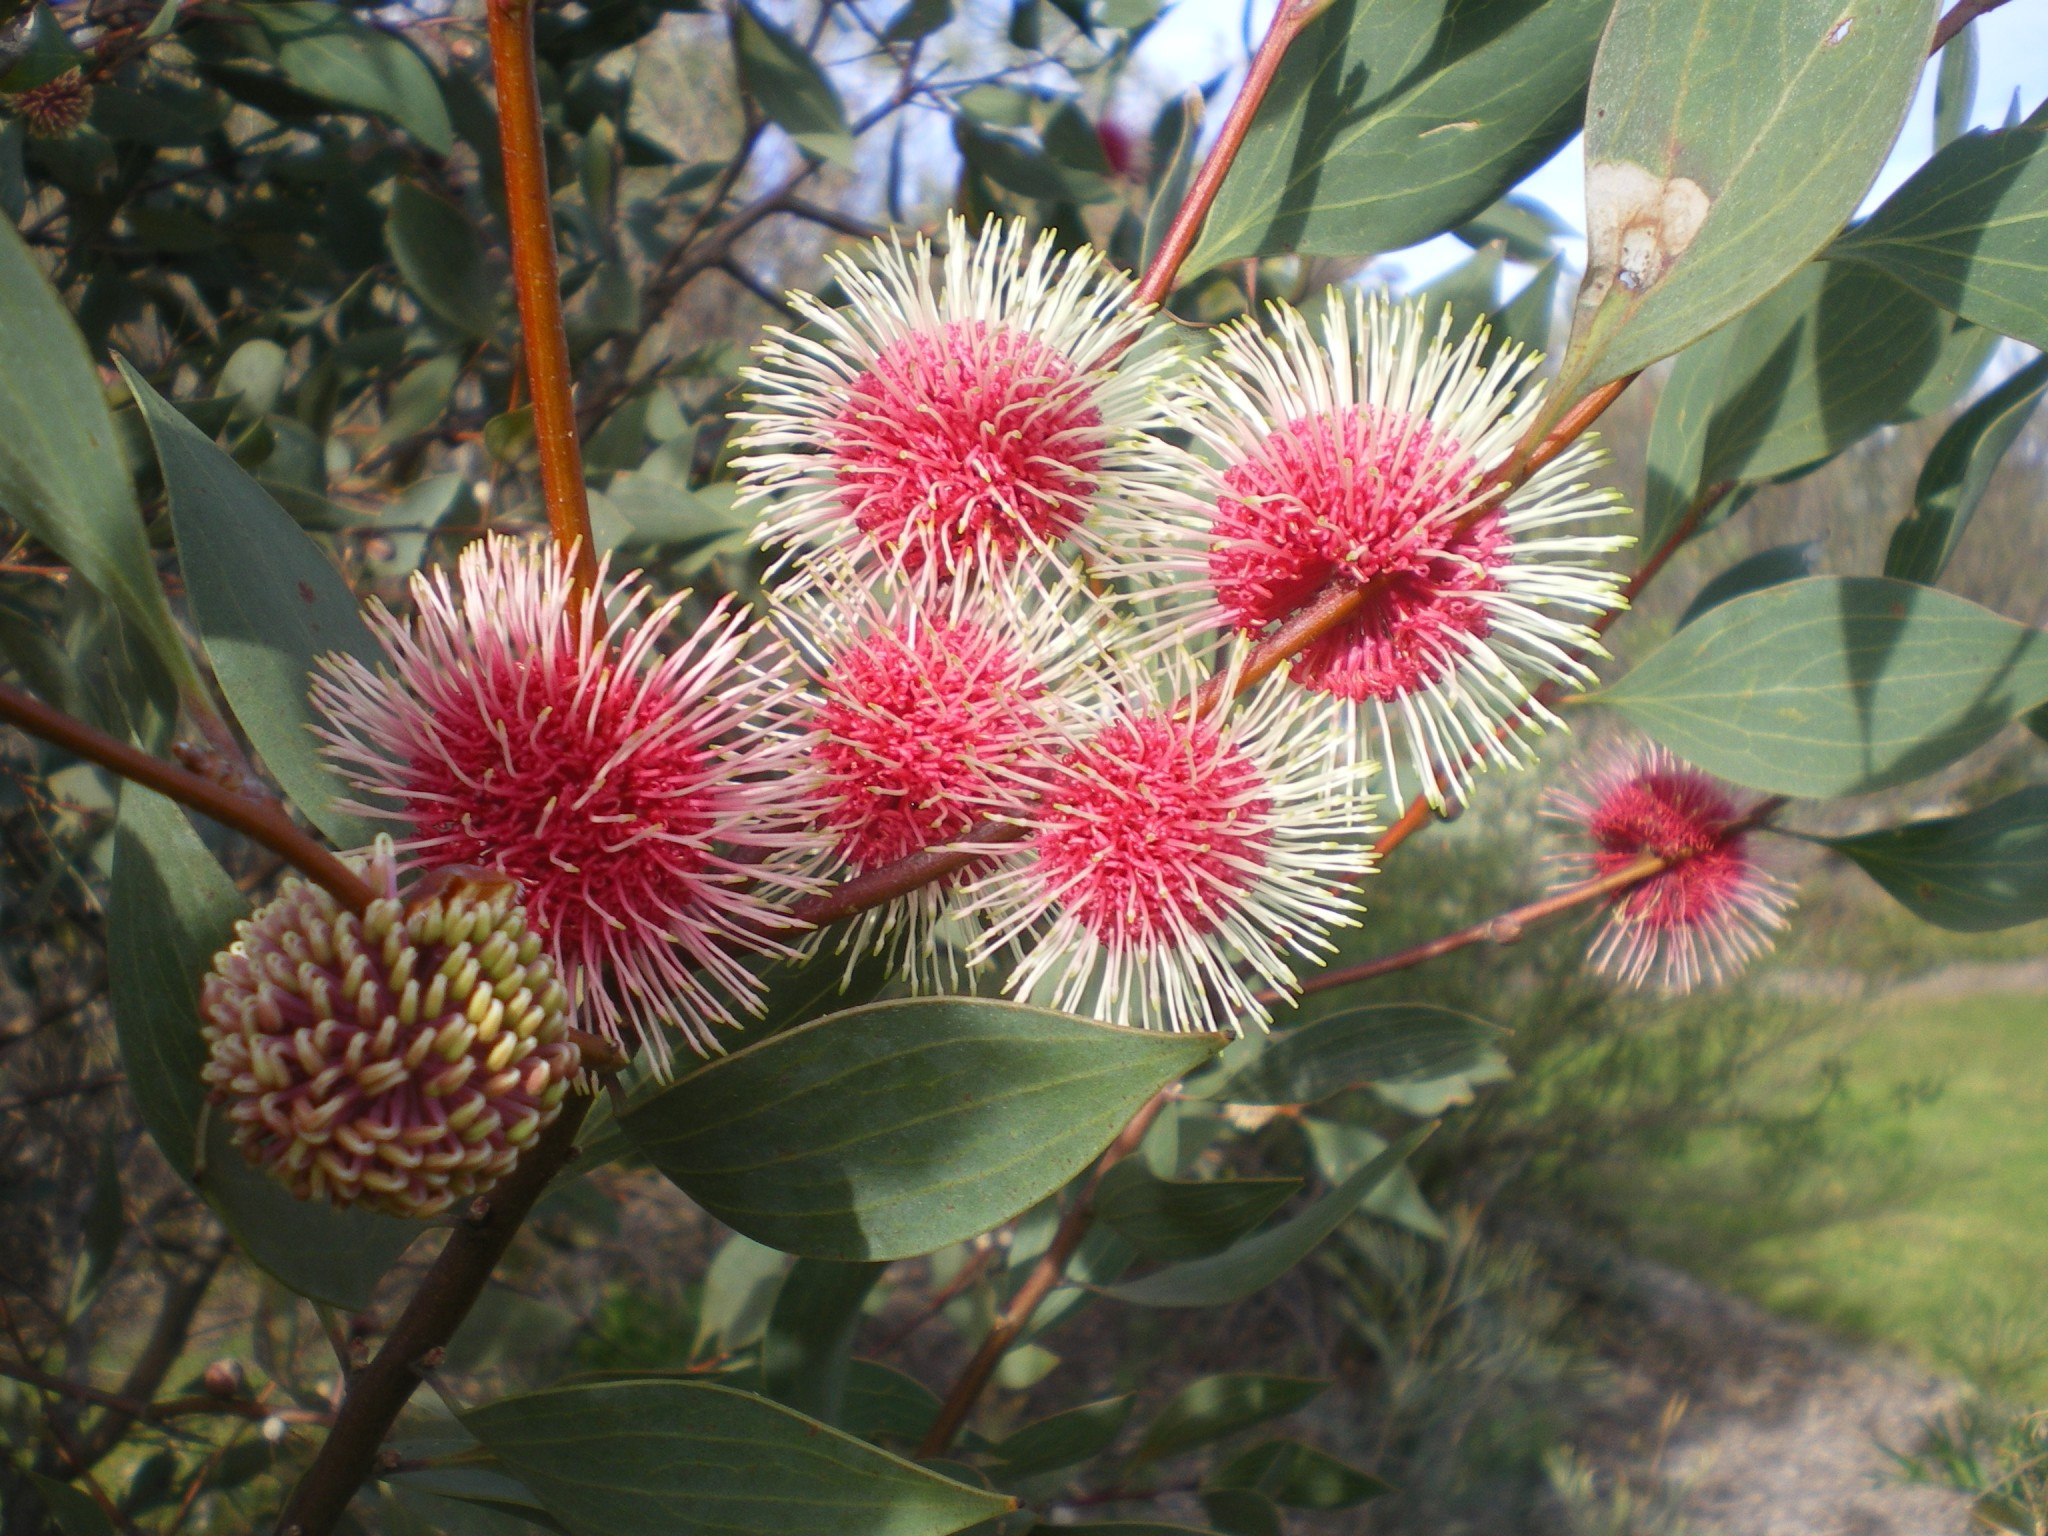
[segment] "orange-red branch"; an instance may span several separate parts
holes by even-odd
[[[1282,0],[1213,145],[1136,290],[1135,302],[1147,307],[1161,303],[1172,291],[1180,269],[1197,236],[1287,51],[1304,27],[1328,6],[1331,0]]]
[[[488,34],[496,80],[506,200],[514,279],[543,495],[551,531],[559,548],[575,550],[575,581],[585,591],[596,583],[597,565],[575,419],[569,353],[560,296],[560,283],[533,45],[534,0],[487,0]]]

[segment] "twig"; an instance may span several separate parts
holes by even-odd
[[[1289,47],[1306,25],[1329,6],[1331,0],[1281,0],[1216,140],[1178,209],[1151,263],[1138,284],[1134,302],[1146,308],[1161,303],[1172,290],[1180,268],[1198,234]]]
[[[487,0],[488,36],[496,80],[508,231],[541,480],[551,530],[559,548],[574,551],[574,579],[586,592],[597,580],[597,562],[577,433],[533,45],[535,0]]]
[[[1941,18],[1935,30],[1930,48],[1930,54],[1937,52],[1942,48],[1975,19],[2005,4],[2007,0],[1961,0]]]
[[[524,1155],[512,1173],[475,1204],[469,1217],[458,1223],[376,1355],[351,1380],[332,1429],[313,1462],[290,1496],[277,1527],[282,1536],[330,1536],[358,1488],[372,1474],[381,1442],[419,1384],[421,1370],[437,1362],[531,1210],[554,1176],[576,1156],[575,1137],[594,1099],[578,1095],[566,1101],[561,1115]]]
[[[297,826],[275,804],[254,802],[204,777],[151,756],[8,685],[0,684],[0,719],[194,809],[239,832],[287,861],[354,911],[364,911],[375,894],[363,878]]]
[[[1717,482],[1698,493],[1673,530],[1621,588],[1622,604],[1600,615],[1590,626],[1596,635],[1603,634],[1620,617],[1695,531],[1702,520],[1733,487],[1727,482]],[[1397,820],[1380,836],[1374,847],[1375,857],[1384,858],[1428,822],[1431,809],[1423,796],[1417,795]],[[1539,706],[1553,703],[1562,694],[1562,686],[1553,680],[1536,689],[1532,702]],[[1526,709],[1495,728],[1495,739],[1504,736],[1518,724]],[[1470,753],[1461,761],[1470,763]]]
[[[1098,1161],[1083,1193],[1065,1212],[1045,1253],[1038,1259],[955,1382],[916,1454],[920,1460],[944,1456],[1005,1354],[1027,1326],[1037,1308],[1057,1285],[1092,1223],[1092,1200],[1106,1171],[1138,1148],[1154,1120],[1171,1099],[1174,1090],[1170,1087],[1156,1092],[1127,1124]]]
[[[1647,852],[1622,867],[1443,936],[1371,961],[1322,973],[1295,989],[1296,995],[1305,996],[1410,969],[1437,958],[1480,943],[1507,945],[1520,941],[1530,925],[1576,907],[1620,893],[1685,861],[1685,856],[1670,858]],[[1788,801],[1775,795],[1760,801],[1724,829],[1730,833],[1752,830],[1767,823]],[[1269,990],[1258,995],[1263,1003],[1278,1001],[1282,994]]]
[[[137,1422],[156,1423],[182,1417],[208,1415],[263,1419],[275,1411],[250,1399],[195,1395],[149,1402],[60,1377],[23,1362],[0,1360],[0,1374],[46,1391],[117,1413]]]
[[[992,1244],[986,1244],[973,1252],[950,1281],[934,1293],[913,1318],[875,1346],[874,1353],[881,1356],[892,1353],[941,1312],[948,1304],[977,1283],[990,1264],[997,1250]]]

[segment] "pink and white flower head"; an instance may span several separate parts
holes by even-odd
[[[1273,678],[1223,709],[1198,718],[1174,701],[1192,694],[1193,668],[1182,659],[1159,669],[1163,675],[1109,706],[1099,724],[1045,764],[1041,800],[1018,820],[1027,828],[1016,858],[986,872],[966,893],[966,905],[990,923],[974,958],[985,963],[1007,949],[1017,957],[1005,987],[1012,995],[1116,1023],[1180,1030],[1234,1029],[1270,1018],[1254,991],[1260,982],[1282,992],[1296,984],[1295,958],[1323,964],[1330,928],[1354,925],[1359,907],[1353,883],[1372,868],[1369,765],[1340,759],[1329,751],[1328,709],[1320,701]]]
[[[1758,862],[1743,812],[1720,782],[1654,746],[1634,750],[1584,774],[1577,787],[1551,791],[1544,814],[1572,825],[1590,846],[1556,860],[1571,882],[1613,874],[1649,853],[1670,861],[1670,867],[1610,897],[1604,925],[1589,952],[1595,968],[1633,985],[1643,985],[1654,973],[1665,988],[1683,993],[1706,980],[1722,983],[1769,949],[1793,902],[1791,888],[1765,871]]]
[[[1222,328],[1218,349],[1171,386],[1173,419],[1195,442],[1193,451],[1172,449],[1192,490],[1164,517],[1145,505],[1109,514],[1104,531],[1125,553],[1102,569],[1132,580],[1178,635],[1226,627],[1251,638],[1265,634],[1334,583],[1369,589],[1363,610],[1297,656],[1289,674],[1298,685],[1334,698],[1355,751],[1385,759],[1394,796],[1411,773],[1433,805],[1468,789],[1471,767],[1527,760],[1525,736],[1556,720],[1532,695],[1539,679],[1582,685],[1592,677],[1579,655],[1604,655],[1584,618],[1622,606],[1618,578],[1598,560],[1630,540],[1588,529],[1618,512],[1616,494],[1585,483],[1600,455],[1576,444],[1492,508],[1493,476],[1535,419],[1542,389],[1529,380],[1538,360],[1509,347],[1485,362],[1483,327],[1452,343],[1448,308],[1431,331],[1420,304],[1330,292],[1318,342],[1298,310],[1270,304],[1271,335],[1248,319]]]
[[[938,581],[984,575],[1052,556],[1061,546],[1096,547],[1093,514],[1106,504],[1157,499],[1160,467],[1145,433],[1159,424],[1155,381],[1169,354],[1158,345],[1125,352],[1148,333],[1148,320],[1131,306],[1131,284],[1091,251],[1058,251],[1049,232],[1031,240],[1024,223],[988,221],[977,239],[953,216],[941,258],[921,236],[909,251],[895,240],[875,242],[866,262],[828,257],[847,301],[840,309],[798,293],[789,301],[811,323],[805,334],[771,329],[752,370],[739,456],[744,501],[766,503],[757,534],[763,544],[842,551],[866,569],[881,565]]]
[[[807,753],[819,778],[819,828],[830,840],[818,873],[835,878],[859,875],[957,840],[983,819],[1014,811],[1034,800],[1043,761],[1083,723],[1102,686],[1091,665],[1093,643],[1082,594],[961,585],[868,584],[842,568],[780,598],[774,617],[811,679],[811,706],[802,726]],[[855,959],[880,950],[916,985],[958,982],[957,948],[936,930],[957,904],[958,879],[949,877],[862,915],[844,928],[838,947]]]
[[[412,824],[397,848],[411,864],[477,864],[511,877],[586,1026],[620,1043],[629,1025],[663,1070],[669,1057],[661,1024],[678,1026],[699,1052],[717,1049],[713,1028],[753,1005],[760,986],[739,953],[786,954],[775,907],[763,894],[814,846],[808,776],[788,719],[796,686],[789,667],[744,658],[757,636],[723,600],[664,656],[657,649],[675,627],[687,593],[657,602],[636,572],[576,602],[566,561],[547,544],[491,536],[463,551],[453,582],[444,571],[414,577],[411,622],[375,608],[371,621],[390,665],[374,672],[353,657],[329,656],[312,684],[326,756],[366,798],[355,810]]]

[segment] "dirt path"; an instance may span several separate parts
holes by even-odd
[[[1955,1386],[1891,1355],[1856,1348],[1807,1325],[1783,1320],[1668,1267],[1572,1241],[1568,1262],[1610,1298],[1613,1332],[1607,1351],[1623,1375],[1620,1402],[1589,1426],[1587,1453],[1610,1472],[1627,1475],[1638,1488],[1660,1481],[1703,1536],[1963,1536],[1968,1527],[1966,1501],[1951,1492],[1903,1484],[1884,1448],[1916,1446],[1925,1418],[1954,1402]]]

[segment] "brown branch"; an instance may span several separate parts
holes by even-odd
[[[1941,18],[1935,30],[1930,48],[1930,55],[1938,52],[1975,19],[2005,4],[2007,0],[1960,0],[1957,4]]]
[[[506,207],[515,287],[543,494],[553,537],[562,550],[574,550],[576,586],[587,591],[596,582],[597,562],[577,433],[533,45],[535,0],[487,0],[488,36],[496,80]]]
[[[209,816],[286,860],[352,910],[363,911],[376,894],[364,879],[296,825],[275,804],[252,801],[208,779],[161,760],[69,716],[8,685],[0,684],[0,719]]]
[[[281,1536],[330,1536],[350,1501],[375,1468],[380,1445],[427,1370],[433,1368],[551,1179],[576,1156],[575,1138],[594,1099],[580,1094],[567,1101],[559,1118],[529,1149],[509,1176],[472,1204],[469,1215],[456,1226],[375,1357],[349,1380],[333,1427],[313,1463],[293,1491],[278,1522]]]
[[[149,1338],[118,1390],[122,1398],[145,1403],[152,1399],[185,1348],[195,1316],[228,1250],[225,1241],[217,1241],[199,1254],[192,1266],[168,1285]],[[112,1409],[96,1424],[81,1449],[89,1465],[95,1465],[115,1448],[134,1422],[134,1417],[119,1409]]]
[[[1045,1253],[1041,1255],[995,1322],[951,1390],[916,1454],[920,1460],[944,1456],[1005,1354],[1028,1325],[1037,1308],[1060,1281],[1091,1225],[1093,1196],[1108,1169],[1138,1149],[1154,1120],[1169,1101],[1174,1090],[1170,1086],[1151,1097],[1100,1157],[1082,1195],[1066,1210]]]
[[[1151,263],[1137,286],[1134,302],[1146,308],[1161,303],[1173,289],[1179,270],[1198,234],[1289,47],[1307,24],[1328,7],[1330,0],[1282,0],[1215,141],[1177,211]]]
[[[275,1410],[248,1398],[218,1398],[206,1394],[151,1401],[97,1388],[46,1372],[30,1365],[0,1359],[0,1374],[42,1390],[105,1409],[134,1421],[156,1423],[187,1416],[229,1416],[255,1420],[271,1417]],[[278,1416],[308,1420],[318,1417],[289,1411]]]

